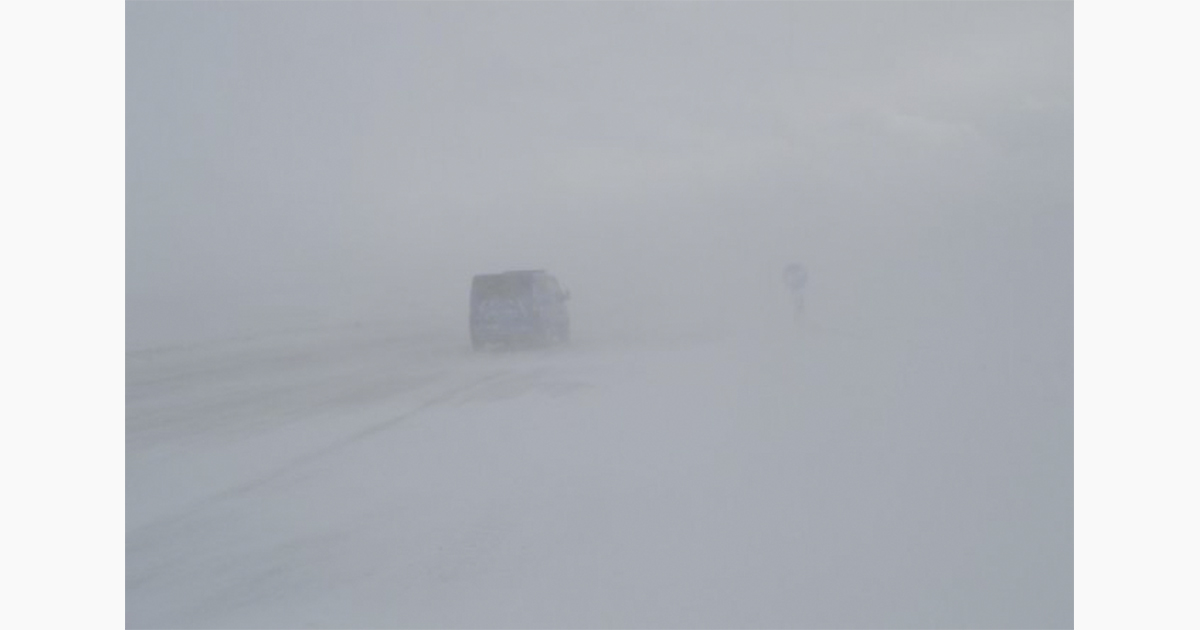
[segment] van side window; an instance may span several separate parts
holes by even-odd
[[[553,278],[545,276],[538,279],[538,289],[540,294],[545,298],[553,298],[556,294],[557,284]]]

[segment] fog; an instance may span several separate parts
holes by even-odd
[[[1073,116],[1072,4],[1063,2],[647,3],[126,3],[127,608],[132,626],[328,626],[1057,627],[1071,625]],[[814,438],[831,449],[803,471],[787,469],[773,491],[786,493],[857,464],[892,460],[887,445],[942,468],[904,477],[899,522],[930,513],[929,496],[1005,496],[1009,512],[988,504],[989,524],[946,517],[928,535],[962,542],[954,549],[898,559],[886,533],[844,563],[781,534],[726,558],[806,558],[799,583],[781,566],[729,583],[769,598],[748,609],[716,606],[704,587],[660,593],[656,604],[577,599],[597,584],[552,561],[513,574],[562,577],[465,591],[442,579],[442,591],[398,570],[438,534],[392,542],[399,563],[384,572],[424,598],[391,597],[383,578],[338,607],[246,594],[234,604],[200,596],[235,579],[186,571],[152,587],[167,565],[186,566],[198,534],[157,534],[190,491],[193,517],[215,497],[273,476],[254,466],[298,443],[284,470],[338,442],[333,426],[368,427],[364,411],[327,404],[373,390],[381,417],[408,417],[446,392],[491,407],[433,408],[452,433],[390,434],[384,442],[443,473],[460,445],[502,428],[465,428],[473,417],[520,418],[524,452],[535,459],[562,445],[605,444],[631,465],[620,478],[638,487],[666,456],[701,465],[726,438],[769,462],[790,462],[789,443],[810,456]],[[473,274],[546,268],[571,288],[572,345],[565,349],[479,355],[469,352],[468,295]],[[881,496],[852,474],[808,498],[851,523]],[[205,431],[239,421],[259,427],[267,416],[305,420],[310,433],[269,433],[216,454]],[[561,504],[470,480],[451,481],[448,496],[488,496],[514,515]],[[719,544],[760,529],[773,494],[735,500],[741,515],[695,539]],[[702,418],[700,436],[630,449],[621,430],[677,436],[681,417]],[[808,269],[806,311],[796,322],[780,274],[793,261]],[[723,490],[727,477],[681,464],[668,487]],[[523,392],[514,400],[463,393],[496,375]],[[394,471],[364,494],[405,493],[415,478]],[[683,551],[630,573],[671,580]],[[574,383],[596,397],[570,396],[539,412],[537,392],[568,391]],[[424,525],[443,534],[475,516],[465,507]],[[500,592],[519,598],[553,591],[559,604],[500,605]],[[653,545],[671,538],[667,517],[659,529],[617,538]],[[856,595],[871,575],[901,590]],[[562,553],[599,553],[600,546],[555,541]],[[529,421],[543,411],[584,433]],[[535,547],[545,541],[519,525],[513,539]],[[330,530],[384,531],[352,518]],[[725,424],[755,427],[754,438],[730,437]],[[804,429],[762,428],[786,416]],[[704,574],[705,567],[686,562],[675,574]],[[306,502],[346,495],[313,489]],[[601,417],[613,420],[613,433],[593,432]],[[271,521],[261,515],[225,520],[221,524]],[[263,541],[289,538],[266,524]],[[651,503],[613,503],[634,514]]]
[[[1061,311],[1069,305],[1072,105],[1071,8],[1069,4],[761,3],[642,4],[455,3],[175,5],[132,3],[127,8],[127,336],[131,348],[277,328],[415,316],[465,325],[464,301],[471,274],[513,268],[548,268],[577,288],[579,317],[662,322],[706,312],[710,317],[769,298],[784,263],[802,259],[814,272],[814,291],[835,291],[829,299],[851,310],[894,310],[937,285],[963,293],[994,293],[993,279],[944,286],[947,269],[972,258],[1046,288],[1037,301]]]

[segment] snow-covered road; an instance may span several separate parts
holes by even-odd
[[[1070,363],[1041,361],[1029,343],[991,343],[977,352],[951,333],[887,341],[810,324],[806,327],[647,343],[581,339],[567,349],[471,355],[460,337],[416,336],[377,327],[282,336],[127,355],[126,586],[129,627],[1046,627],[1072,624],[1072,412]]]

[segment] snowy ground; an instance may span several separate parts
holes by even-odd
[[[1072,624],[1072,434],[1070,366],[1001,331],[937,331],[885,339],[810,322],[801,327],[642,343],[580,338],[568,349],[472,355],[463,335],[423,336],[375,327],[261,338],[169,350],[133,352],[127,356],[126,623],[132,627],[1059,627]]]

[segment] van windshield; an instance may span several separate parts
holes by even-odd
[[[500,274],[502,275],[481,276],[476,278],[473,293],[473,299],[478,302],[499,299],[522,299],[532,296],[532,277],[525,275],[516,275]]]

